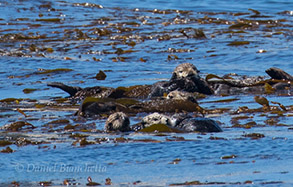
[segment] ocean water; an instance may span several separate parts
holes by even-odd
[[[51,141],[46,147],[40,145],[10,146],[16,151],[10,154],[0,153],[0,182],[4,185],[16,180],[25,185],[37,185],[41,181],[52,181],[54,185],[60,185],[64,179],[73,179],[82,185],[86,183],[87,176],[91,176],[94,181],[102,183],[109,177],[115,185],[131,185],[136,181],[142,181],[137,185],[153,185],[162,186],[189,181],[199,181],[203,183],[222,182],[227,186],[249,183],[253,185],[292,185],[293,139],[292,96],[265,95],[269,100],[279,102],[287,107],[288,111],[282,116],[270,113],[242,114],[251,117],[240,122],[245,123],[254,122],[258,125],[248,128],[233,128],[234,113],[239,107],[260,108],[251,95],[240,95],[224,97],[210,96],[198,102],[207,109],[228,108],[228,113],[212,115],[208,116],[221,122],[224,132],[216,134],[168,134],[162,137],[151,134],[142,134],[110,135],[103,133],[89,133],[90,139],[106,137],[113,138],[122,136],[135,139],[156,139],[158,143],[140,142],[116,143],[110,142],[80,147],[71,145],[73,140],[66,138],[69,132],[42,132],[43,125],[54,119],[68,119],[71,124],[76,124],[75,107],[61,111],[50,108],[37,110],[34,104],[51,104],[56,98],[69,96],[61,90],[45,86],[50,82],[62,82],[70,85],[84,87],[99,85],[112,87],[151,84],[161,80],[168,80],[173,70],[178,64],[186,62],[192,63],[200,70],[202,78],[209,73],[222,76],[228,73],[252,76],[267,76],[265,70],[271,67],[280,68],[293,75],[292,53],[293,49],[293,2],[268,0],[248,1],[180,0],[96,1],[92,0],[84,1],[52,1],[13,0],[0,2],[0,100],[10,98],[36,100],[21,103],[15,107],[2,102],[0,107],[1,115],[0,126],[24,119],[38,128],[24,135],[37,140]],[[255,140],[242,136],[251,133],[261,133],[266,137]],[[93,77],[102,69],[107,75],[106,80],[97,80]],[[89,120],[83,123],[95,123],[98,129],[103,129],[104,120]],[[201,29],[207,37],[203,38],[194,36],[194,29]],[[235,102],[225,103],[209,102],[229,98],[237,98]],[[173,136],[183,136],[187,141],[166,141]],[[275,118],[280,125],[267,125],[266,120]],[[29,117],[24,116],[16,110],[19,106]],[[242,45],[229,45],[236,41],[245,43]],[[24,89],[35,89],[28,94]],[[185,37],[181,31],[187,33],[190,37]],[[216,141],[209,137],[220,137]],[[224,159],[232,155],[237,155],[232,158]],[[60,71],[43,72],[56,69]],[[132,118],[133,123],[138,119]]]

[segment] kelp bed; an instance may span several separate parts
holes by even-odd
[[[48,1],[40,2],[15,1],[14,5],[10,2],[1,2],[0,8],[4,13],[8,10],[16,14],[1,14],[0,19],[0,53],[1,73],[0,115],[1,121],[0,152],[1,184],[15,186],[41,185],[45,186],[68,185],[98,185],[94,182],[109,185],[155,185],[159,186],[210,185],[225,185],[229,186],[249,184],[263,185],[267,184],[278,185],[293,183],[290,177],[293,171],[290,165],[292,161],[292,121],[293,111],[292,98],[289,94],[281,96],[269,91],[263,95],[270,102],[268,106],[254,100],[255,94],[212,96],[203,96],[197,101],[204,110],[205,116],[219,121],[224,133],[176,133],[160,126],[147,132],[115,133],[104,133],[103,128],[107,116],[97,119],[87,119],[74,115],[79,107],[79,103],[74,103],[61,91],[46,86],[47,82],[57,81],[83,87],[98,85],[112,87],[151,84],[159,80],[169,79],[172,71],[179,63],[188,62],[195,64],[201,72],[202,77],[209,73],[221,76],[227,73],[237,73],[250,76],[265,75],[264,70],[275,65],[292,74],[291,56],[292,46],[292,11],[281,11],[276,13],[260,12],[254,9],[238,12],[219,12],[167,9],[158,9],[123,7],[109,7],[97,4],[60,1],[52,2]],[[131,124],[138,122],[145,114],[131,115]]]

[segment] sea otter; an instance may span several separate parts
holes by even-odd
[[[148,98],[159,97],[169,93],[172,91],[176,90],[188,92],[197,92],[210,95],[213,94],[213,90],[209,86],[207,82],[198,75],[198,70],[193,64],[189,63],[184,63],[177,66],[173,72],[171,77],[169,81],[161,81],[156,83],[152,85],[148,85],[134,86],[124,88],[124,89],[120,87],[116,89],[109,87],[105,87],[99,86],[82,88],[78,87],[69,86],[59,82],[54,82],[46,84],[52,87],[56,87],[61,89],[69,94],[71,98],[82,100],[87,97],[106,98],[110,97],[110,98],[133,97],[137,96],[136,95],[144,97],[148,96]],[[145,93],[138,94],[134,94],[128,93],[134,90],[137,92],[141,91]]]
[[[108,117],[108,118],[105,124],[105,129],[107,132],[118,131],[122,132],[126,132],[131,130],[130,127],[130,121],[128,117],[125,113],[121,112],[116,112],[112,114]]]
[[[223,131],[216,121],[208,118],[198,117],[193,117],[187,114],[181,113],[174,114],[170,117],[164,114],[156,112],[148,115],[143,118],[142,121],[134,125],[129,128],[129,121],[125,113],[120,112],[110,115],[106,123],[105,128],[106,131],[119,131],[123,132],[132,130],[135,131],[139,131],[145,128],[151,127],[152,125],[161,124],[168,126],[171,128],[175,128],[181,132],[221,132]]]
[[[213,94],[213,91],[208,84],[204,79],[200,78],[198,69],[192,64],[190,63],[185,63],[178,65],[173,71],[171,79],[168,81],[162,81],[155,83],[152,87],[150,95],[152,97],[157,96],[161,96],[165,93],[169,93],[172,91],[176,90],[190,92],[197,92],[209,95]]]

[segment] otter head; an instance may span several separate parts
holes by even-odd
[[[173,91],[172,91],[168,94],[166,98],[168,99],[181,100],[188,100],[189,94],[186,92],[175,90]]]
[[[126,132],[130,130],[130,122],[128,116],[122,112],[117,112],[115,113],[110,115],[107,120],[105,126],[105,130],[109,132],[110,131],[115,131]]]
[[[193,64],[189,63],[184,63],[179,65],[178,65],[173,72],[171,80],[172,79],[180,79],[188,77],[190,77],[194,76],[199,77],[198,72],[199,72],[195,66]]]
[[[196,98],[194,94],[189,92],[181,91],[177,90],[173,90],[175,91],[171,91],[167,96],[166,99],[181,100],[186,101],[190,101],[197,104]]]
[[[147,116],[145,116],[142,120],[142,125],[143,123],[144,127],[148,127],[155,124],[159,124],[170,125],[171,121],[170,122],[170,117],[163,114],[161,114],[156,112],[151,114]]]

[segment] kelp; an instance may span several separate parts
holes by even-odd
[[[177,158],[175,159],[168,164],[178,164],[182,161],[181,160],[180,158]]]
[[[58,73],[67,72],[74,71],[72,69],[64,68],[59,68],[55,69],[49,69],[45,70],[47,69],[42,69],[38,72],[35,73],[37,74],[45,74]]]
[[[41,186],[51,186],[53,183],[50,181],[40,181],[39,184]]]
[[[276,104],[280,106],[279,107],[284,111],[287,111],[287,108],[282,104],[278,102],[272,101],[271,102],[272,104]]]
[[[6,148],[1,150],[0,152],[3,153],[13,153],[14,152],[13,148],[12,150],[9,146],[7,147]]]
[[[238,46],[247,45],[251,43],[248,41],[233,41],[228,44],[226,45],[231,46]]]
[[[40,19],[36,19],[36,21],[47,22],[54,22],[52,23],[57,22],[61,22],[61,19],[59,18],[44,18]]]
[[[177,183],[173,183],[168,186],[193,186],[197,185],[195,186],[200,185],[198,186],[203,185],[228,185],[228,184],[232,185],[232,183],[218,182],[207,182],[193,181],[189,181],[191,182]],[[233,185],[236,185],[236,183],[233,183]]]
[[[252,25],[244,23],[239,23],[232,25],[228,28],[231,29],[239,29],[244,30],[242,29],[252,28]]]
[[[224,33],[228,34],[233,33],[242,33],[246,37],[254,34],[246,31],[253,31],[257,29],[266,33],[259,36],[264,37],[271,33],[283,35],[287,33],[286,29],[290,28],[290,21],[279,15],[288,15],[287,11],[271,15],[264,15],[257,10],[251,9],[245,12],[232,13],[230,12],[194,12],[189,10],[161,9],[132,9],[112,7],[103,7],[102,5],[93,3],[69,3],[68,6],[74,7],[74,9],[92,12],[92,11],[111,12],[111,15],[99,14],[86,23],[72,27],[72,23],[81,21],[75,16],[69,19],[63,15],[62,9],[53,7],[51,4],[41,4],[38,8],[42,10],[37,19],[32,19],[25,17],[19,17],[13,20],[5,20],[8,24],[8,29],[1,31],[4,35],[0,36],[0,41],[5,41],[4,45],[11,45],[8,41],[19,41],[23,44],[27,44],[26,40],[32,40],[36,43],[42,43],[47,47],[34,47],[28,50],[24,46],[17,55],[14,50],[3,48],[6,52],[1,53],[4,55],[26,56],[33,57],[41,56],[45,58],[62,58],[66,60],[73,59],[65,53],[61,51],[70,51],[84,46],[74,41],[78,40],[86,40],[93,43],[102,39],[105,41],[111,41],[111,46],[115,49],[123,49],[113,52],[120,55],[123,54],[139,53],[146,48],[136,48],[137,45],[148,41],[155,40],[164,42],[179,38],[188,40],[193,39],[207,39],[216,37]],[[112,58],[116,62],[123,62],[128,60],[126,56],[122,57]],[[20,22],[28,27],[21,32],[17,28]],[[93,59],[99,61],[104,61],[108,58],[88,57],[86,59]],[[61,14],[57,17],[44,13],[49,11]],[[61,41],[62,45],[59,49],[55,48],[55,41]],[[57,54],[53,56],[38,52],[39,50],[49,54],[53,52]],[[194,28],[186,25],[200,25],[200,28]],[[55,25],[46,33],[48,25]],[[35,27],[44,32],[35,32]],[[273,32],[266,28],[276,28]],[[132,49],[125,49],[126,45],[132,47]],[[151,30],[148,32],[139,32],[142,30]],[[16,44],[13,49],[19,49]],[[224,20],[221,15],[226,15]],[[237,46],[241,43],[233,44]],[[189,15],[185,18],[183,15]],[[137,60],[142,58],[138,56]],[[191,47],[189,50],[194,51]],[[264,19],[270,17],[270,19]],[[13,32],[18,31],[18,33]]]
[[[233,159],[237,157],[238,156],[233,154],[231,155],[226,155],[221,157],[221,159]]]
[[[105,80],[107,76],[104,72],[100,70],[96,75],[95,78],[98,80]]]
[[[115,102],[121,104],[125,106],[130,106],[139,104],[140,102],[137,100],[129,98],[119,98],[115,100]]]
[[[265,90],[266,95],[267,94],[271,94],[275,93],[276,89],[271,86],[271,85],[267,83],[266,82],[264,86]]]
[[[32,93],[33,92],[37,90],[38,89],[29,88],[25,88],[27,89],[23,89],[23,92],[26,94]]]
[[[98,8],[102,9],[104,7],[102,5],[91,3],[73,3],[74,6],[80,6],[94,8]]]
[[[225,103],[232,102],[240,100],[239,98],[233,98],[229,99],[223,99],[212,101],[208,101],[203,103]]]
[[[47,123],[48,124],[66,124],[70,123],[70,121],[66,119],[56,119],[58,120],[54,120]]]
[[[256,102],[264,107],[269,109],[270,108],[269,101],[264,97],[259,96],[255,96],[254,99]]]
[[[87,137],[90,135],[85,134],[76,133],[69,135],[69,138],[78,139],[82,139]]]
[[[1,99],[0,102],[4,103],[2,102],[9,103],[13,103],[11,102],[20,103],[18,102],[24,100],[21,98],[4,98],[6,99]]]
[[[5,140],[0,140],[0,147],[1,147],[13,144],[12,142]]]
[[[160,143],[161,141],[153,139],[134,139],[133,142],[137,142],[148,143]]]
[[[20,113],[25,117],[27,117],[29,116],[25,114],[24,111],[18,108],[16,110]]]
[[[19,121],[15,122],[8,124],[5,125],[0,128],[1,130],[10,131],[14,131],[27,130],[31,130],[36,128],[35,126],[30,123],[23,121]]]
[[[95,144],[95,142],[91,141],[87,141],[87,139],[85,138],[81,138],[83,139],[79,140],[79,145],[82,147],[89,145]],[[72,144],[75,145],[75,142]]]
[[[263,138],[266,136],[264,134],[258,133],[251,133],[243,135],[243,137],[248,137],[252,139],[256,139],[254,140],[258,139]]]

